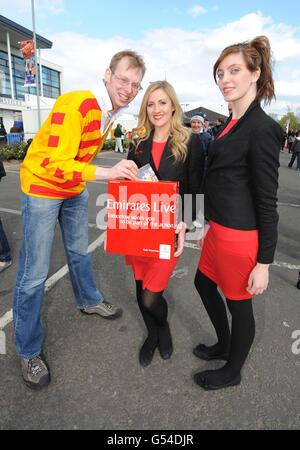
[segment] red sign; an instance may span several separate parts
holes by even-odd
[[[26,40],[28,41],[23,41],[19,42],[24,60],[25,62],[25,79],[24,86],[35,86],[36,84],[36,70],[35,53],[34,44],[33,40]]]
[[[25,59],[32,58],[30,57],[34,56],[34,44],[33,40],[27,40],[25,41],[20,41],[19,44],[20,44],[23,57]]]
[[[177,223],[177,217],[179,201],[178,190],[179,186],[178,182],[161,181],[157,182],[119,180],[109,180],[108,185],[107,216],[107,234],[106,251],[112,253],[124,254],[142,256],[163,259],[170,259],[174,256],[175,238],[175,231]]]

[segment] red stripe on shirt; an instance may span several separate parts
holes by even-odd
[[[97,100],[94,98],[95,99],[90,98],[83,101],[78,109],[84,119],[89,110],[93,109],[97,109],[100,110]]]
[[[55,171],[54,176],[59,178],[63,178],[63,175],[64,171],[58,168],[57,167],[56,173]]]
[[[38,195],[42,195],[50,197],[59,197],[57,198],[66,197],[71,197],[75,196],[79,194],[78,192],[70,192],[66,191],[60,192],[53,189],[37,185],[31,184],[29,191],[29,193]]]
[[[79,149],[83,149],[88,148],[92,146],[97,146],[101,143],[101,139],[103,138],[98,138],[98,139],[82,141],[80,142]]]
[[[81,157],[77,156],[74,159],[74,160],[82,162],[86,162],[90,160],[89,159],[93,156],[93,154],[89,154],[89,153]]]
[[[59,136],[54,136],[50,135],[49,138],[48,143],[48,147],[57,147],[59,142]]]
[[[100,130],[101,125],[101,121],[97,120],[93,120],[95,121],[91,121],[88,125],[84,127],[83,132],[83,134],[86,133]]]
[[[58,187],[64,189],[72,188],[77,186],[80,184],[79,180],[76,180],[76,182],[73,178],[73,181],[69,180],[65,181],[64,183],[60,183],[43,177],[41,177],[35,174],[36,177],[48,183]]]
[[[65,117],[65,113],[60,113],[56,112],[58,113],[53,113],[52,116],[51,120],[51,124],[56,124],[60,125],[63,124],[64,119]]]
[[[82,178],[82,173],[77,171],[73,171],[73,180],[76,181],[82,182],[83,181]]]
[[[42,165],[40,166],[45,168],[49,163],[50,159],[49,158],[45,158],[41,164]]]

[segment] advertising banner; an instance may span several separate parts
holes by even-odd
[[[33,87],[36,86],[36,68],[35,53],[34,44],[33,40],[26,40],[28,41],[23,41],[19,42],[24,60],[25,62],[25,79],[24,86],[29,86]]]

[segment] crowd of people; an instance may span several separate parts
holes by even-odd
[[[283,136],[282,128],[261,109],[261,102],[270,102],[274,96],[270,43],[264,35],[253,40],[229,46],[222,51],[213,68],[214,79],[230,109],[230,116],[224,124],[221,120],[211,130],[207,120],[199,114],[191,118],[191,130],[182,125],[183,113],[174,88],[166,80],[151,82],[142,99],[138,124],[127,156],[110,169],[90,164],[100,151],[104,141],[118,115],[138,95],[146,68],[142,57],[133,51],[125,50],[114,55],[97,92],[85,91],[70,92],[58,98],[51,113],[32,142],[20,170],[22,199],[23,238],[19,256],[14,296],[13,315],[17,352],[20,357],[23,380],[30,388],[42,388],[50,383],[50,370],[43,353],[43,329],[40,314],[49,267],[56,221],[60,224],[76,305],[83,314],[95,314],[106,319],[116,319],[122,315],[122,309],[107,302],[97,287],[93,276],[88,246],[88,193],[85,181],[116,179],[137,180],[137,169],[149,163],[159,180],[178,181],[181,195],[205,193],[205,225],[199,231],[198,246],[202,249],[195,277],[195,285],[216,333],[217,343],[211,347],[202,342],[192,350],[196,357],[207,361],[217,359],[226,361],[221,369],[198,372],[193,379],[202,389],[213,390],[238,385],[241,381],[241,373],[255,336],[255,322],[251,299],[267,290],[269,279],[269,266],[273,261],[277,240],[278,215],[276,201],[278,182],[279,154]],[[165,292],[170,277],[183,251],[186,230],[191,224],[181,221],[176,228],[177,248],[171,260],[126,255],[125,260],[132,268],[136,289],[136,301],[148,334],[139,352],[139,362],[144,367],[149,365],[157,347],[163,359],[169,359],[173,352],[171,329],[168,319],[168,305]],[[117,126],[116,138],[121,140],[123,130]],[[116,140],[116,151],[123,151],[121,142]],[[232,318],[231,328],[228,322],[226,304]],[[88,131],[93,131],[93,140],[89,139]],[[220,294],[219,289],[224,293],[225,302]],[[194,207],[193,219],[197,226]]]

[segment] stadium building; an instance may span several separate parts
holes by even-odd
[[[24,87],[25,73],[25,65],[19,43],[21,41],[33,39],[33,32],[1,15],[0,16],[0,120],[9,134],[10,129],[15,123],[24,130],[24,139],[31,137],[37,132],[38,126],[38,117],[36,87]],[[42,123],[51,110],[56,98],[62,93],[63,79],[63,68],[60,66],[41,57],[41,53],[45,54],[47,50],[52,49],[52,42],[36,33],[36,40],[37,50],[36,55],[39,84],[41,120]]]

